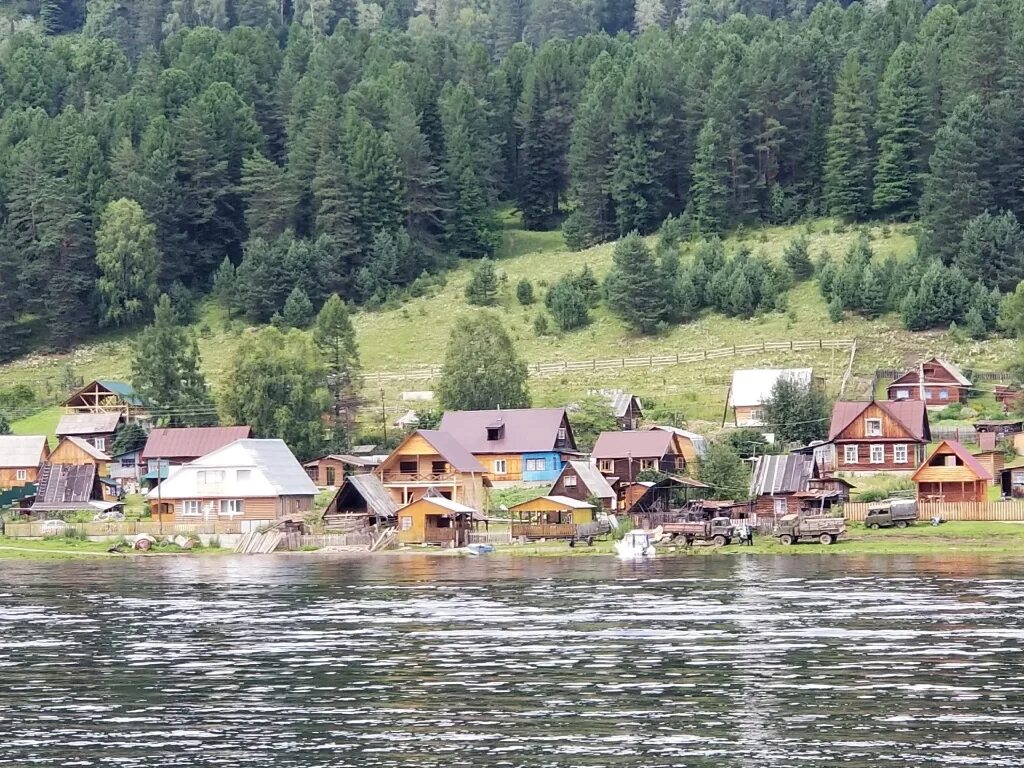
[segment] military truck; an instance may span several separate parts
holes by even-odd
[[[684,521],[663,524],[662,529],[666,533],[684,537],[691,535],[695,541],[709,541],[720,547],[731,543],[736,534],[735,526],[729,517],[720,516],[708,520]]]
[[[892,498],[869,504],[868,511],[863,524],[873,530],[890,527],[905,528],[915,522],[918,518],[917,502],[913,499],[907,499]]]
[[[789,545],[803,541],[817,541],[823,544],[833,544],[846,532],[845,519],[840,517],[835,517],[820,515],[802,514],[788,514],[782,517],[778,522],[775,534],[782,545]]]

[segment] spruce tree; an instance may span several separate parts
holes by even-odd
[[[96,240],[96,258],[100,273],[96,283],[101,305],[101,323],[113,326],[130,326],[141,322],[148,317],[158,296],[157,280],[160,259],[155,240],[155,227],[148,221],[142,208],[133,200],[122,199],[109,204],[103,212]]]
[[[880,283],[872,266],[868,264],[863,271],[859,294],[859,310],[868,318],[877,318],[885,309],[887,301],[887,294],[886,287]]]
[[[620,316],[633,333],[650,334],[657,332],[665,320],[670,308],[666,305],[664,288],[656,260],[638,233],[632,232],[617,242],[613,254],[613,265],[605,280],[605,288],[609,305],[614,313]]]
[[[470,280],[465,289],[465,296],[469,304],[480,306],[490,306],[496,303],[498,291],[498,279],[494,264],[490,259],[483,258],[473,271]]]
[[[361,367],[355,331],[345,304],[338,295],[334,293],[325,303],[318,314],[312,332],[313,341],[326,369],[327,387],[330,394],[330,407],[332,431],[332,441],[337,449],[350,446],[350,440],[357,409],[360,403]]]
[[[688,208],[695,231],[701,234],[717,234],[726,226],[728,191],[726,183],[728,169],[720,145],[720,127],[713,118],[709,118],[702,127],[697,139],[696,151],[691,172],[690,199]]]
[[[587,296],[572,276],[564,276],[551,286],[545,298],[545,303],[559,329],[565,332],[577,329],[586,326],[590,321]]]
[[[533,284],[527,278],[523,278],[517,283],[516,290],[516,296],[518,303],[524,306],[528,306],[534,303],[534,291]]]
[[[967,222],[955,260],[956,265],[966,274],[976,278],[989,288],[996,288],[1004,292],[1012,291],[1024,277],[1024,232],[1013,213],[1007,211],[997,217],[987,211]]]
[[[791,240],[783,250],[783,260],[797,282],[809,279],[813,273],[813,265],[810,258],[808,239],[802,235]]]
[[[284,323],[289,327],[303,329],[309,326],[313,319],[314,315],[313,305],[307,295],[300,287],[296,286],[289,294],[285,302],[281,315]]]
[[[830,213],[850,221],[859,221],[866,215],[870,198],[870,179],[869,110],[864,73],[857,53],[852,51],[845,58],[837,78],[832,123],[827,135],[827,154],[824,170],[824,194]]]
[[[294,197],[287,171],[260,153],[256,153],[244,160],[240,188],[246,204],[245,219],[249,237],[260,237],[270,241],[282,234],[289,225],[291,217],[290,204]]]

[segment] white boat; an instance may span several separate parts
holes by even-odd
[[[619,558],[625,560],[643,559],[652,558],[656,555],[653,538],[653,532],[641,529],[628,531],[621,540],[615,543],[615,548]]]

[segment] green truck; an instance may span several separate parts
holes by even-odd
[[[905,528],[914,523],[918,518],[917,502],[913,499],[890,498],[869,505],[864,521],[865,527],[874,530],[891,527]]]
[[[823,515],[802,514],[788,514],[779,519],[775,534],[781,544],[789,545],[803,541],[816,541],[822,544],[831,545],[846,533],[845,519],[841,517],[834,517]]]

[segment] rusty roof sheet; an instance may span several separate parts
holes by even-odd
[[[930,431],[928,423],[926,406],[924,402],[915,400],[875,400],[871,401],[838,401],[833,408],[828,441],[833,440],[861,415],[873,403],[894,420],[903,426],[914,439],[925,442],[930,440]]]
[[[599,435],[592,452],[594,459],[612,459],[630,457],[634,458],[663,457],[672,448],[674,433],[664,430],[644,430],[640,431],[603,432]]]
[[[532,408],[528,409],[505,409],[470,411],[449,411],[443,415],[438,431],[451,435],[472,454],[486,454],[544,452],[553,451],[558,440],[558,431],[565,419],[565,408]],[[504,434],[500,440],[488,440],[488,428],[498,424],[504,425]],[[571,431],[567,431],[567,437],[571,437]]]
[[[154,428],[150,433],[142,453],[142,459],[193,460],[238,440],[251,437],[251,427],[245,426],[222,427]]]
[[[782,455],[763,455],[754,460],[749,492],[754,496],[769,495],[780,493],[796,493],[808,490],[808,484],[813,472],[813,459],[805,454],[794,453]]]

